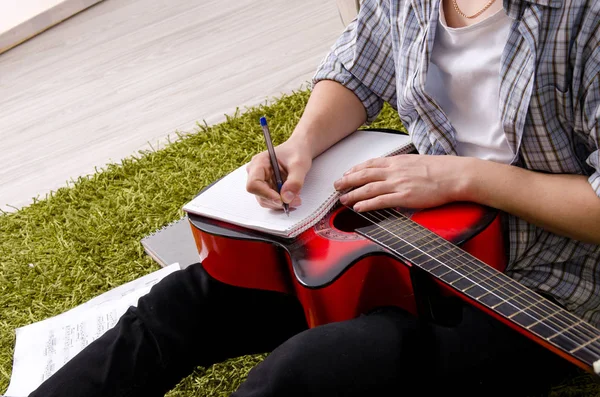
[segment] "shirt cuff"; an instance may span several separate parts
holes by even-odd
[[[383,107],[384,101],[374,93],[357,78],[348,71],[342,64],[334,53],[330,52],[318,68],[312,80],[313,87],[318,82],[322,80],[332,80],[341,84],[353,92],[359,99],[365,108],[367,115],[367,119],[366,124],[370,124],[377,118]]]
[[[588,180],[596,194],[600,197],[600,150],[595,150],[587,159],[587,163],[596,170],[589,178]]]

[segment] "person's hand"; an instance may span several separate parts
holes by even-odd
[[[279,163],[284,183],[281,190],[281,194],[278,194],[274,180],[274,173],[270,161],[268,151],[264,151],[254,156],[246,168],[248,174],[246,190],[256,196],[258,202],[262,207],[274,209],[282,209],[283,202],[288,203],[292,208],[301,205],[301,200],[298,195],[303,185],[305,177],[312,164],[312,158],[309,150],[302,145],[288,140],[275,148],[276,156]]]
[[[345,173],[343,177],[334,183],[335,190],[342,191],[353,189],[340,197],[341,204],[351,206],[360,212],[393,207],[416,208],[429,208],[445,204],[449,202],[461,200],[468,170],[469,158],[453,156],[412,155],[399,155],[391,157],[376,158],[357,165]]]

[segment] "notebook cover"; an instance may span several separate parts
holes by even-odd
[[[179,263],[182,269],[190,265],[201,261],[199,255],[187,216],[185,216],[180,219],[143,238],[141,243],[146,253],[154,259],[162,267],[168,266],[174,263]]]

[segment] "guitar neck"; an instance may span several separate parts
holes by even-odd
[[[373,222],[371,226],[360,228],[356,232],[384,247],[400,259],[425,271],[456,291],[495,313],[502,319],[526,333],[554,347],[582,367],[600,374],[600,330],[504,274],[489,266],[455,245],[406,217],[398,211],[388,209],[367,212],[358,214]]]

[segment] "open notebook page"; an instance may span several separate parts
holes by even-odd
[[[220,180],[204,192],[185,205],[183,209],[188,212],[224,221],[256,230],[285,237],[293,237],[314,224],[334,205],[339,197],[332,184],[353,166],[369,159],[412,150],[409,137],[405,135],[359,130],[344,139],[313,160],[313,165],[306,177],[304,185],[300,193],[302,204],[295,208],[290,208],[289,218],[283,211],[272,210],[261,207],[253,195],[245,190],[247,175],[245,164]]]

